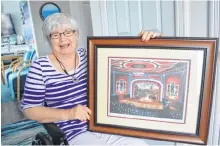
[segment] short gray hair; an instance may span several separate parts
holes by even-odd
[[[72,18],[66,14],[60,13],[57,13],[53,14],[47,17],[44,21],[42,26],[42,30],[44,38],[46,39],[49,44],[50,44],[50,41],[49,36],[54,28],[59,27],[69,27],[76,31],[79,35],[79,28],[77,22]]]

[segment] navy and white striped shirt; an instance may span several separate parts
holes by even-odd
[[[28,108],[43,105],[45,101],[48,107],[62,109],[68,109],[73,107],[79,104],[83,105],[87,105],[87,54],[85,49],[81,48],[76,50],[79,56],[79,63],[75,71],[75,76],[80,81],[77,83],[73,83],[71,75],[73,75],[74,71],[69,72],[69,76],[64,73],[57,72],[55,68],[52,65],[47,55],[46,56],[40,57],[33,62],[31,66],[28,74],[26,80],[24,91],[24,95],[22,99],[21,104],[22,110]],[[65,133],[68,141],[69,141],[75,136],[87,130],[87,121],[83,122],[79,120],[72,120],[68,121],[61,121],[55,122],[60,129]]]

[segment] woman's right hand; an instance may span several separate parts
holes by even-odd
[[[77,119],[83,121],[90,120],[91,110],[87,107],[82,105],[78,105],[74,107],[70,109],[69,110],[68,115],[69,119],[68,117],[69,120]]]

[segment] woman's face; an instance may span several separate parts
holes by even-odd
[[[76,44],[77,42],[78,36],[77,32],[76,32],[70,28],[54,28],[51,33],[50,37],[52,49],[54,53],[65,55],[74,53],[76,48]],[[59,34],[62,33],[64,33],[63,34]],[[65,33],[65,36],[64,34]]]

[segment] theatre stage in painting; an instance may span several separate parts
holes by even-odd
[[[112,116],[124,118],[134,118],[138,119],[158,121],[178,123],[184,123],[186,114],[187,106],[187,101],[188,85],[190,66],[190,60],[168,59],[163,59],[159,58],[155,59],[149,58],[124,58],[108,57],[108,64],[109,68],[108,75],[108,95],[108,116]]]

